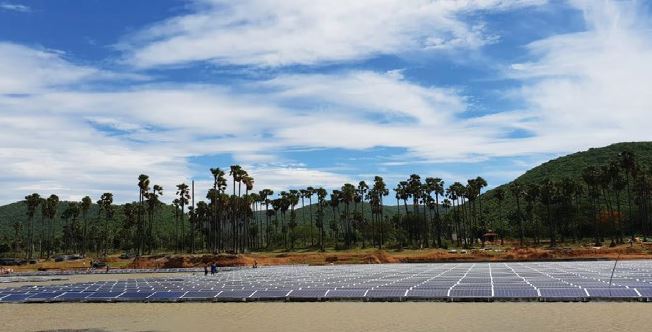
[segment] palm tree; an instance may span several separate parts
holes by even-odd
[[[486,223],[483,217],[481,200],[482,190],[483,188],[487,187],[488,184],[485,179],[479,176],[475,178],[475,184],[477,192],[477,197],[478,205],[480,212],[480,223],[483,229],[483,231],[486,231]]]
[[[140,174],[138,178],[139,196],[138,221],[137,231],[139,242],[137,253],[138,257],[143,253],[144,249],[144,216],[143,214],[145,210],[144,203],[145,198],[146,194],[149,190],[150,181],[148,176],[144,174]]]
[[[631,229],[631,238],[633,242],[635,235],[635,231],[636,223],[632,211],[632,200],[631,193],[632,191],[630,179],[635,178],[638,172],[637,173],[638,166],[634,154],[629,151],[624,151],[619,154],[620,161],[620,165],[624,171],[625,175],[625,183],[627,194],[628,216],[629,222]]]
[[[253,189],[254,183],[254,179],[250,176],[243,170],[242,181],[245,185],[245,196],[241,201],[240,207],[242,210],[242,218],[240,226],[241,230],[241,243],[240,247],[243,252],[249,249],[246,244],[249,237],[249,221],[252,214],[250,209],[251,207],[251,197],[249,197],[249,192]]]
[[[97,203],[100,208],[100,216],[104,211],[104,234],[102,242],[103,246],[103,254],[105,257],[108,253],[108,245],[110,242],[110,236],[109,223],[113,217],[113,209],[112,205],[113,201],[113,193],[103,193],[100,199]]]
[[[290,249],[294,249],[295,239],[296,241],[296,235],[295,231],[297,224],[296,219],[295,208],[299,202],[299,198],[300,194],[298,190],[289,190],[287,197],[286,195],[287,201],[288,206],[289,204],[290,210],[290,220],[288,225],[290,232]]]
[[[555,186],[551,180],[547,179],[542,182],[540,186],[539,195],[541,202],[545,205],[546,209],[547,223],[548,223],[550,240],[550,247],[556,247],[556,221],[552,218],[551,207],[555,200],[556,194],[556,190]]]
[[[147,192],[143,195],[146,200],[147,210],[148,219],[147,234],[147,245],[149,253],[151,253],[153,248],[154,240],[153,232],[154,224],[154,218],[156,211],[161,204],[159,196],[163,195],[163,188],[158,185],[154,185],[151,192]]]
[[[598,246],[600,245],[600,237],[598,221],[598,213],[599,187],[599,180],[600,176],[599,171],[595,166],[589,166],[583,170],[582,177],[588,188],[587,194],[589,198],[592,212],[594,228],[595,236],[595,245]]]
[[[269,208],[270,202],[271,204],[271,201],[270,197],[275,193],[270,189],[264,189],[259,192],[259,195],[261,200],[265,205],[266,230],[265,234],[267,235],[265,237],[266,241],[265,245],[269,250],[270,246],[270,222],[271,216]]]
[[[509,185],[509,190],[514,198],[515,198],[517,210],[516,211],[516,217],[518,225],[519,233],[519,243],[522,248],[524,244],[524,236],[523,221],[520,202],[521,197],[523,193],[523,189],[520,183],[515,181]]]
[[[526,185],[524,193],[524,199],[527,203],[526,207],[526,211],[529,221],[532,226],[534,230],[535,243],[540,244],[540,229],[539,224],[535,218],[534,209],[540,194],[540,188],[538,184],[530,183]]]
[[[212,208],[212,225],[213,235],[212,239],[213,246],[212,248],[214,252],[222,248],[223,245],[221,240],[223,235],[222,218],[221,216],[222,212],[219,208],[221,203],[219,199],[225,194],[227,186],[227,181],[225,177],[225,172],[219,168],[211,168],[210,171],[213,176],[214,181],[212,191],[214,192],[208,194],[207,198],[210,199]]]
[[[19,221],[15,221],[12,226],[14,230],[14,244],[13,248],[14,252],[14,256],[18,256],[18,254],[20,246],[20,234],[22,230],[22,226],[24,226]]]
[[[364,209],[365,197],[369,189],[369,187],[366,183],[365,181],[360,181],[357,188],[356,192],[357,196],[361,203],[361,207],[360,222],[361,225],[365,225],[365,218]],[[373,222],[372,224],[372,240],[375,236],[373,228]],[[362,235],[363,241],[364,243],[364,235]],[[363,246],[364,248],[364,244],[363,242]]]
[[[384,219],[383,200],[383,197],[389,195],[389,189],[387,188],[383,178],[379,176],[375,176],[374,179],[373,192],[373,196],[375,200],[375,209],[376,215],[380,216],[379,225],[380,236],[379,241],[379,249],[382,249],[383,244],[384,240],[384,227],[383,223]],[[397,208],[397,212],[401,209]],[[399,217],[400,220],[400,214]]]
[[[180,183],[182,184],[177,185],[177,190],[176,194],[178,197],[178,202],[177,202],[180,207],[181,211],[180,215],[181,235],[181,243],[178,243],[179,250],[183,251],[185,243],[185,229],[184,225],[185,207],[189,203],[190,199],[189,187],[184,183]]]
[[[351,247],[352,236],[352,232],[350,216],[350,212],[349,205],[355,200],[356,190],[355,186],[349,183],[345,183],[341,188],[341,194],[339,197],[341,201],[345,206],[345,239],[345,245],[347,249]]]
[[[34,193],[25,197],[25,203],[27,206],[28,223],[27,228],[27,241],[28,245],[27,256],[28,259],[32,259],[33,253],[33,219],[37,208],[41,202],[40,194]]]
[[[137,211],[135,206],[131,203],[126,203],[123,208],[124,220],[123,228],[127,235],[131,238],[131,245],[132,249],[138,246],[137,240],[135,236],[131,230],[137,223]]]
[[[64,253],[69,253],[71,247],[76,249],[77,227],[77,219],[80,213],[80,209],[77,202],[70,202],[65,209],[62,214],[62,218],[65,220],[63,242],[64,249]]]
[[[179,241],[180,235],[179,208],[181,203],[179,198],[175,198],[172,202],[172,204],[174,208],[174,213],[175,221],[174,225],[175,233],[175,253],[178,252],[180,240]]]
[[[427,191],[435,194],[435,200],[434,204],[436,212],[435,213],[435,225],[436,233],[437,245],[440,249],[442,247],[441,232],[441,219],[439,207],[439,196],[444,194],[444,181],[440,178],[434,178],[430,177],[425,179]]]
[[[319,230],[319,241],[320,249],[322,252],[325,250],[324,245],[324,208],[326,204],[326,200],[327,192],[324,188],[319,187],[315,191],[317,195],[318,203],[317,219],[316,224]]]
[[[41,197],[39,204],[41,208],[40,214],[41,212],[41,229],[39,241],[39,257],[43,258],[45,255],[46,245],[47,241],[47,237],[46,233],[50,234],[46,232],[48,225],[47,223],[48,209],[47,201],[45,197]]]
[[[341,192],[338,190],[333,190],[330,196],[330,204],[332,211],[333,215],[333,219],[330,225],[331,230],[334,241],[337,243],[338,225],[337,219],[336,218],[340,217],[339,214],[339,208],[340,198]],[[335,211],[337,210],[338,212]]]
[[[502,187],[498,187],[493,190],[494,197],[496,200],[498,207],[498,223],[499,229],[496,230],[499,234],[501,242],[501,245],[503,245],[503,241],[506,230],[503,226],[504,224],[504,218],[503,203],[505,199],[505,193]]]
[[[83,219],[83,229],[82,234],[83,232],[82,241],[82,255],[86,254],[87,247],[87,243],[88,231],[87,233],[88,225],[88,220],[87,216],[90,209],[92,205],[92,199],[88,196],[84,196],[86,197],[83,197],[80,204],[81,212]]]
[[[52,194],[46,199],[48,217],[49,221],[49,241],[47,259],[53,254],[54,246],[54,225],[56,218],[58,210],[59,204],[59,196]]]

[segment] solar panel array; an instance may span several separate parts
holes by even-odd
[[[652,301],[652,261],[620,261],[610,282],[614,262],[539,262],[517,263],[458,263],[314,266],[288,266],[233,270],[207,276],[200,274],[179,274],[174,277],[133,279],[117,281],[104,281],[55,285],[26,286],[15,288],[0,289],[0,302],[136,302],[231,301],[319,301],[338,300],[361,301],[560,301],[625,300]]]

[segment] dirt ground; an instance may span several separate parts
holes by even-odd
[[[645,331],[649,323],[650,304],[642,303],[407,303],[181,303],[159,304],[150,303],[70,304],[0,304],[3,331],[237,331],[291,332],[298,331],[477,331]]]
[[[314,252],[277,252],[255,253],[235,255],[196,255],[158,256],[142,257],[128,264],[131,268],[155,268],[198,267],[214,262],[221,266],[250,266],[257,262],[260,266],[273,265],[306,264],[311,265],[344,264],[415,263],[419,263],[479,261],[524,261],[605,259],[609,260],[620,259],[652,259],[652,252],[646,247],[639,245],[631,247],[625,245],[612,248],[602,248],[584,247],[551,249],[545,248],[496,248],[488,250],[471,250],[451,252],[447,250],[434,249],[394,251],[390,250],[363,249],[344,251]]]
[[[284,252],[280,251],[242,254],[234,255],[230,254],[160,255],[145,256],[132,260],[123,259],[113,256],[105,259],[112,269],[123,268],[178,268],[201,267],[207,264],[216,263],[220,266],[250,266],[257,262],[259,266],[302,264],[315,265],[338,264],[418,263],[488,261],[534,261],[557,260],[577,260],[652,259],[652,249],[638,242],[635,246],[623,245],[614,248],[583,246],[550,249],[545,247],[533,248],[520,248],[493,246],[486,250],[479,249],[450,251],[441,249],[401,250],[356,249],[344,251],[330,251],[324,252],[306,251]],[[59,269],[64,270],[87,269],[90,264],[90,259],[61,262],[42,261],[37,264],[11,267],[15,271],[32,271],[38,269],[55,270]]]

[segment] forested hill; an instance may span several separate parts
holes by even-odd
[[[644,166],[652,167],[652,142],[626,142],[614,144],[600,148],[592,148],[586,151],[578,152],[551,160],[529,170],[524,174],[514,180],[523,184],[532,183],[539,183],[545,179],[549,179],[553,181],[557,181],[567,177],[574,178],[580,182],[583,169],[589,166],[600,166],[608,163],[624,151],[628,151],[634,154],[638,163]]]
[[[26,204],[22,201],[0,206],[0,243],[5,242],[10,242],[14,237],[15,230],[14,226],[18,221],[22,226],[21,232],[25,233],[25,226],[27,222],[27,209]],[[157,230],[165,232],[166,231],[171,232],[174,227],[175,214],[173,205],[164,204],[157,210],[156,217]],[[298,207],[295,210],[298,224],[302,225],[309,223],[309,205],[304,208]],[[124,220],[123,209],[123,205],[114,205],[114,227],[120,227]],[[60,232],[63,225],[61,218],[62,212],[66,210],[68,202],[62,201],[58,208],[58,220],[55,224],[56,232]],[[90,223],[98,223],[98,206],[94,203],[88,213],[88,219]],[[384,215],[390,218],[397,214],[397,205],[389,205],[384,207]],[[40,209],[38,209],[35,215],[34,220],[35,229],[38,234],[42,224]],[[333,219],[333,211],[329,208],[324,209],[324,217],[327,224]],[[371,219],[371,207],[368,202],[364,204],[364,212],[367,220]],[[258,220],[264,219],[264,211],[257,211]],[[407,208],[412,212],[412,207],[410,203]],[[400,213],[404,213],[404,208],[402,205]],[[314,212],[317,205],[313,204]],[[264,206],[259,206],[259,209],[264,209]],[[362,210],[359,205],[358,209]]]
[[[547,180],[557,183],[561,183],[563,179],[569,179],[581,187],[587,187],[582,175],[584,169],[590,166],[599,168],[613,161],[620,162],[619,154],[626,151],[632,153],[636,163],[642,169],[652,170],[652,142],[623,142],[599,148],[592,148],[588,150],[571,154],[551,160],[529,170],[514,180],[484,193],[481,197],[483,204],[483,213],[488,221],[511,220],[516,208],[516,203],[512,190],[512,184],[519,183],[523,194],[529,184],[538,185]],[[504,199],[500,204],[496,198],[496,192],[502,192]],[[525,194],[521,199],[522,209],[525,205]],[[620,195],[621,201],[625,195]],[[585,194],[587,191],[582,189]]]

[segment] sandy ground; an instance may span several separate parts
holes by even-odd
[[[183,303],[159,304],[1,304],[2,331],[54,331],[58,330],[107,331],[280,331],[288,332],[299,331],[480,331],[644,331],[649,323],[650,304],[642,303],[407,303]]]
[[[136,273],[134,274],[98,274],[76,275],[60,275],[55,277],[60,278],[64,278],[67,280],[56,280],[20,282],[0,283],[0,288],[13,288],[28,285],[37,285],[41,286],[44,285],[63,284],[76,283],[100,281],[113,281],[130,279],[153,278],[171,278],[187,276],[192,274],[186,273]]]

